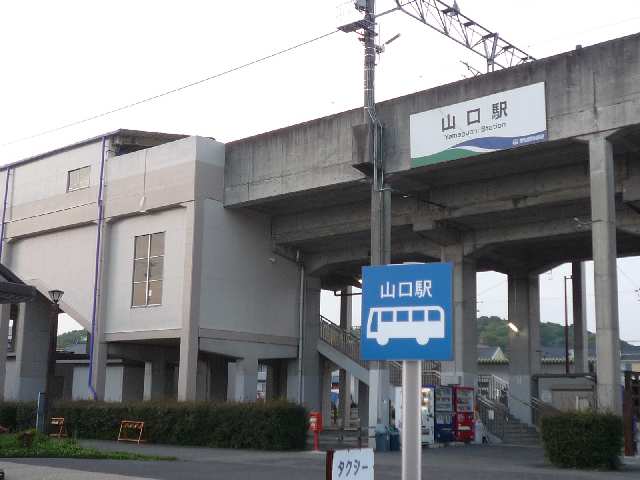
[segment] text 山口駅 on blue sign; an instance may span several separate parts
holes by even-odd
[[[428,263],[363,267],[363,284],[361,338],[361,354],[363,360],[452,360],[452,338],[453,330],[452,307],[452,263]]]

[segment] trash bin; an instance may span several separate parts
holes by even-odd
[[[379,424],[376,427],[375,431],[376,451],[379,452],[389,451],[389,432],[388,427],[383,425]]]
[[[399,451],[400,449],[400,433],[398,429],[392,426],[389,430],[389,447],[390,451]]]

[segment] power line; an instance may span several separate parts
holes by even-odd
[[[137,101],[97,114],[31,135],[13,140],[6,143],[0,144],[0,147],[4,147],[53,133],[94,120],[161,98],[218,78],[268,60],[280,55],[287,53],[325,38],[337,32],[337,29],[332,31],[267,55],[243,64],[198,80],[183,85]]]

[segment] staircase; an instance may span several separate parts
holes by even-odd
[[[477,399],[478,411],[481,419],[487,430],[507,444],[520,445],[539,445],[539,437],[537,429],[520,421],[509,413],[509,400],[521,401],[510,396],[509,383],[494,375],[482,375],[478,377]],[[318,351],[340,368],[344,369],[365,384],[369,384],[369,363],[360,359],[360,337],[354,332],[344,330],[321,315],[320,320],[320,337],[318,343]],[[321,436],[323,444],[342,448],[358,446],[358,431],[326,429]],[[423,362],[422,385],[441,385],[439,366],[439,362]],[[388,361],[390,383],[395,386],[402,386],[402,362]],[[531,405],[534,420],[543,406],[546,413],[550,406],[533,398]]]
[[[339,367],[344,369],[364,383],[369,384],[368,369],[368,362],[360,359],[360,336],[353,332],[344,330],[336,324],[320,315],[320,339],[318,343],[318,351]],[[430,385],[440,385],[440,379],[439,362],[423,361],[422,382],[423,386]],[[389,378],[391,385],[402,386],[402,363],[397,361],[388,361],[387,365],[389,370]]]
[[[505,444],[525,446],[540,446],[540,438],[537,429],[520,421],[509,414],[508,419],[503,428],[503,435],[501,439]]]

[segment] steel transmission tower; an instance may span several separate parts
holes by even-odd
[[[395,0],[397,5],[395,8],[383,13],[384,14],[399,10],[421,22],[486,59],[488,73],[497,68],[507,68],[527,62],[535,59],[527,53],[501,37],[497,32],[493,32],[461,13],[456,0],[451,6],[440,0]]]

